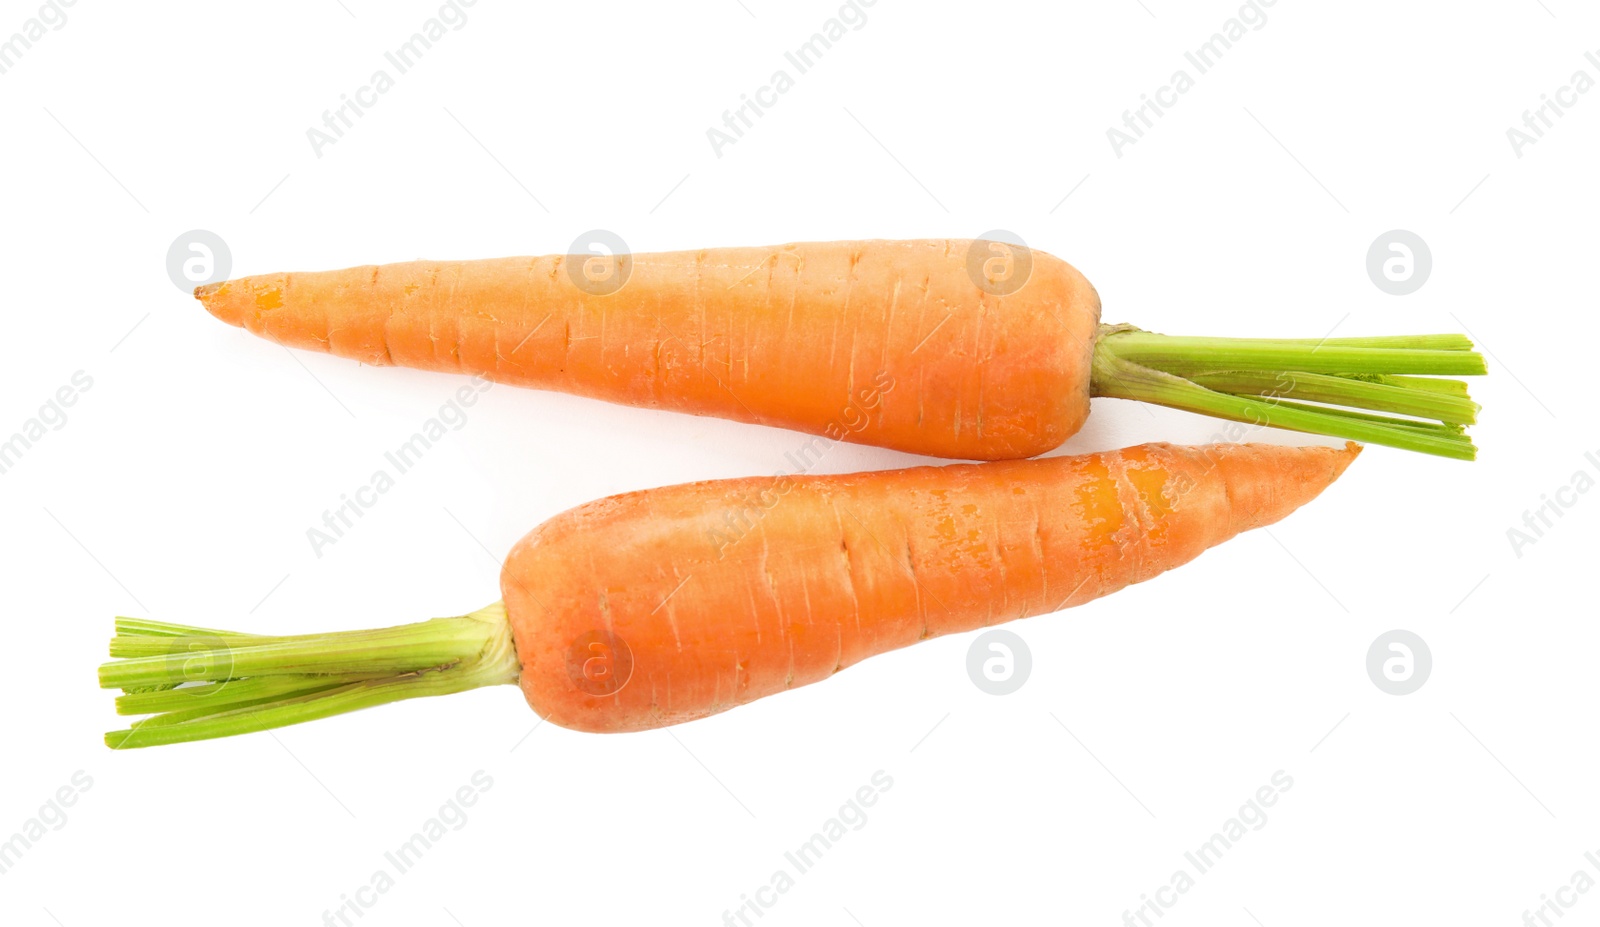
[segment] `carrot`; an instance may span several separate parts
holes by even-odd
[[[100,685],[123,690],[119,712],[155,715],[106,737],[117,748],[190,741],[272,728],[392,701],[518,682],[531,708],[553,723],[588,732],[636,731],[689,721],[827,677],[870,656],[923,640],[1076,606],[1176,567],[1242,531],[1275,522],[1317,495],[1344,471],[1360,448],[1152,444],[1090,455],[841,475],[738,479],[694,483],[613,496],[558,514],[518,542],[504,563],[501,601],[471,614],[372,631],[267,638],[121,618]]]
[[[1427,390],[1428,377],[1482,374],[1484,361],[1461,335],[1292,340],[1173,338],[1100,322],[1100,297],[1080,272],[1052,255],[998,242],[955,240],[874,240],[599,257],[591,255],[391,264],[325,272],[268,274],[201,286],[195,296],[218,318],[290,347],[320,350],[362,362],[477,374],[499,382],[572,393],[629,405],[728,418],[941,457],[987,460],[1033,456],[1055,448],[1082,427],[1093,395],[1141,400],[1237,420],[1470,459],[1475,449],[1462,430],[1479,408],[1463,395],[1440,398],[1450,430],[1409,427],[1436,417],[1430,410],[1396,422],[1328,407],[1297,386],[1299,374],[1322,374],[1352,381],[1335,405],[1411,416],[1408,400]],[[1362,377],[1412,375],[1382,391]],[[1201,382],[1193,374],[1255,376]]]

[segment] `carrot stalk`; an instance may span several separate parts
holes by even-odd
[[[163,723],[160,714],[127,730],[107,733],[105,740],[108,747],[122,749],[182,743],[261,731],[320,719],[406,699],[453,694],[490,684],[507,684],[516,682],[514,669],[509,672],[449,673],[445,671],[426,672],[375,680],[362,680],[264,704],[248,703],[218,714]]]
[[[1434,419],[1447,424],[1469,425],[1475,423],[1480,406],[1468,399],[1429,390],[1322,374],[1300,373],[1289,375],[1259,371],[1224,371],[1191,375],[1188,379],[1211,390],[1239,395],[1293,397],[1300,400],[1327,403]]]
[[[1379,423],[1418,430],[1422,432],[1462,436],[1466,432],[1462,425],[1365,413],[1347,409],[1291,401],[1279,399],[1277,404],[1286,408],[1300,409],[1352,419]]]
[[[1353,375],[1344,375],[1351,379],[1402,387],[1420,389],[1463,398],[1469,398],[1468,386],[1465,381],[1446,378],[1397,375]]]
[[[1315,373],[1481,375],[1487,373],[1482,355],[1470,350],[1403,347],[1390,346],[1391,338],[1345,339],[1338,343],[1297,340],[1284,341],[1159,335],[1130,328],[1102,335],[1101,341],[1113,340],[1116,353],[1125,359],[1170,371],[1213,369],[1287,370]]]
[[[1389,336],[1370,338],[1282,340],[1174,337],[1145,332],[1127,325],[1101,325],[1095,347],[1091,375],[1091,395],[1145,401],[1234,421],[1356,440],[1462,460],[1475,459],[1476,448],[1459,426],[1474,423],[1479,406],[1471,401],[1461,380],[1427,378],[1418,374],[1483,374],[1485,362],[1464,337],[1456,335]],[[1364,415],[1333,406],[1347,406],[1383,415]]]
[[[117,713],[127,715],[156,714],[206,708],[206,715],[235,707],[245,702],[265,699],[274,700],[342,684],[350,679],[342,676],[286,675],[241,678],[177,687],[155,691],[129,693],[118,697],[115,702]],[[370,678],[381,678],[381,674],[374,673]]]
[[[256,635],[243,634],[236,632],[217,630],[120,616],[115,619],[115,629],[118,636],[162,636],[166,637],[187,636],[206,636],[255,637]]]
[[[303,687],[286,693],[270,695],[259,695],[249,698],[237,698],[227,703],[219,702],[215,705],[195,703],[187,707],[160,713],[136,723],[134,733],[137,738],[138,730],[149,728],[177,725],[200,719],[217,718],[226,715],[235,716],[242,710],[266,706],[292,698],[312,695],[344,685],[337,682]]]
[[[1194,342],[1225,342],[1229,344],[1328,347],[1392,348],[1458,351],[1472,351],[1474,346],[1467,336],[1457,333],[1439,333],[1435,334],[1280,339],[1274,338],[1250,338],[1228,337],[1186,338],[1182,340]]]
[[[125,730],[106,734],[108,746],[124,748],[184,742],[266,729],[410,698],[453,693],[487,685],[516,683],[519,671],[503,604],[497,603],[464,616],[437,619],[383,629],[275,637],[206,630],[204,634],[171,634],[171,630],[198,631],[203,629],[119,619],[112,654],[137,654],[101,666],[101,687],[125,689],[116,706],[120,714],[154,714]]]

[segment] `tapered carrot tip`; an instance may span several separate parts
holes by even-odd
[[[211,314],[222,321],[235,326],[243,327],[243,304],[232,296],[233,292],[232,281],[223,281],[195,287],[194,295]]]
[[[325,313],[315,310],[315,305],[299,311],[276,312],[285,308],[285,292],[288,286],[288,275],[280,273],[239,278],[196,287],[194,295],[214,317],[229,324],[241,327],[289,346],[326,350],[331,323]]]
[[[1338,478],[1362,450],[1362,445],[1348,441],[1343,448],[1263,445],[1213,445],[1192,449],[1210,458],[1224,482],[1230,503],[1232,530],[1236,533],[1277,522],[1318,495]]]

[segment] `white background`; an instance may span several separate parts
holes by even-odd
[[[1005,922],[1119,923],[1279,769],[1295,785],[1164,917],[1161,924],[1518,923],[1600,851],[1600,797],[1595,790],[1594,557],[1600,493],[1588,493],[1519,558],[1506,533],[1600,454],[1586,371],[1593,369],[1598,92],[1588,93],[1519,159],[1505,133],[1600,50],[1600,15],[1575,0],[1472,4],[1281,1],[1138,143],[1115,156],[1105,133],[1239,9],[1233,2],[940,3],[882,0],[738,143],[715,156],[705,134],[839,9],[832,0],[532,5],[483,0],[320,159],[305,135],[439,8],[432,0],[138,5],[81,0],[0,79],[5,331],[0,437],[19,427],[80,369],[94,380],[67,416],[0,478],[6,568],[0,840],[22,825],[81,769],[94,784],[0,881],[0,921],[47,927],[205,919],[247,924],[319,924],[478,769],[494,780],[468,817],[365,913],[362,925],[719,924],[878,769],[893,788],[759,923],[825,925]],[[470,610],[497,597],[498,558],[526,531],[561,509],[614,492],[694,479],[776,472],[799,435],[499,386],[339,543],[314,557],[306,534],[451,395],[462,379],[288,351],[212,320],[167,278],[164,255],[181,232],[209,228],[231,245],[234,275],[405,260],[561,252],[595,226],[618,231],[635,251],[862,237],[967,237],[1002,227],[1082,268],[1103,294],[1107,319],[1180,334],[1309,336],[1469,330],[1491,357],[1474,465],[1372,447],[1326,495],[1275,528],[1243,536],[1173,573],[1070,612],[1011,625],[1032,647],[1033,676],[1014,696],[983,695],[963,669],[970,636],[941,639],[872,660],[833,680],[673,730],[605,737],[540,726],[512,687],[405,703],[275,733],[113,754],[99,737],[121,723],[93,679],[116,613],[274,633],[377,626]],[[1099,400],[1068,452],[1213,437],[1214,421]],[[1433,248],[1432,278],[1412,296],[1385,296],[1366,276],[1368,244],[1393,227],[1418,232]],[[1415,695],[1384,695],[1364,671],[1368,644],[1398,626],[1429,641],[1435,670]],[[837,472],[919,462],[884,450],[838,447],[818,469]],[[2,2],[0,38],[37,13],[36,0]],[[1570,897],[1583,923],[1600,916],[1598,891]]]

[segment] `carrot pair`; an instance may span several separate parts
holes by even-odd
[[[544,718],[583,731],[636,731],[692,720],[826,677],[867,657],[922,640],[1076,606],[1184,563],[1239,532],[1277,521],[1330,486],[1360,450],[1353,442],[1343,448],[1230,445],[1193,448],[1156,444],[1097,454],[842,475],[708,481],[631,493],[581,505],[538,526],[505,559],[500,601],[467,615],[371,631],[268,637],[120,618],[101,686],[123,689],[118,712],[151,716],[106,738],[113,748],[173,743],[261,730],[403,699],[513,682]],[[990,459],[1034,456],[1081,428],[1091,394],[1147,399],[1236,419],[1354,437],[1460,458],[1473,452],[1462,430],[1476,409],[1456,382],[1422,375],[1481,373],[1482,360],[1456,336],[1312,342],[1169,338],[1099,323],[1099,297],[1071,266],[1035,251],[1023,286],[1003,285],[992,263],[969,275],[970,242],[862,242],[631,256],[605,266],[628,281],[619,288],[593,286],[593,268],[567,274],[568,257],[409,265],[247,278],[197,291],[212,313],[292,346],[315,347],[371,363],[453,370],[624,402],[793,427],[918,452]],[[772,499],[729,540],[724,516],[728,498]],[[841,408],[858,409],[849,429],[831,431]]]

